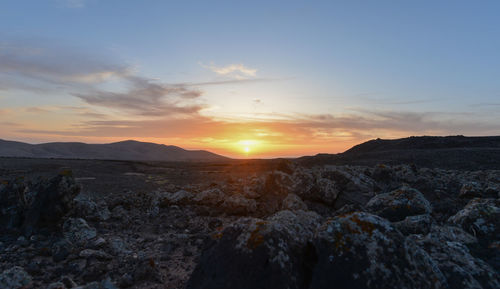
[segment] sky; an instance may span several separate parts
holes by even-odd
[[[2,0],[0,4],[0,138],[35,143],[62,141],[105,143],[129,139],[174,145],[189,149],[204,149],[235,158],[285,157],[341,152],[360,142],[375,138],[394,138],[423,135],[500,135],[500,1],[355,1],[235,1],[33,0]]]

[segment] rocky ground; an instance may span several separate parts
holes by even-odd
[[[86,163],[86,171],[76,162],[58,161],[49,172],[39,173],[34,170],[13,170],[14,164],[0,168],[0,288],[500,288],[500,171],[460,171],[422,168],[408,165],[363,167],[359,166],[326,166],[306,168],[285,160],[269,165],[185,169],[182,174],[173,167],[163,170],[130,168],[131,164],[119,164],[128,167],[119,173],[102,167]],[[103,179],[90,174],[99,171]]]

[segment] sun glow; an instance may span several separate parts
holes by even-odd
[[[259,145],[259,141],[253,140],[241,140],[235,145],[240,149],[247,155],[254,151],[257,147]]]

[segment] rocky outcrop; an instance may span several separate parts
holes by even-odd
[[[27,183],[20,180],[11,181],[0,185],[0,220],[0,227],[3,230],[9,230],[20,231],[27,236],[31,235],[42,228],[56,230],[62,219],[74,207],[73,199],[79,193],[80,187],[75,183],[70,171],[65,171],[55,177],[32,184]]]
[[[449,218],[448,222],[461,227],[466,231],[480,238],[485,238],[499,240],[500,238],[500,201],[492,199],[483,199],[477,198],[470,201],[463,209],[453,216]]]
[[[391,221],[400,221],[409,216],[425,214],[429,214],[431,211],[431,206],[422,193],[415,189],[404,186],[392,192],[380,194],[372,198],[366,205],[368,211],[387,219]]]
[[[500,288],[500,281],[498,272],[482,260],[473,256],[468,247],[476,242],[475,238],[458,228],[448,227],[435,227],[429,234],[424,237],[420,235],[413,235],[409,237],[432,258],[434,264],[431,268],[445,277],[446,281],[445,285],[449,288]]]
[[[314,254],[307,242],[312,238],[315,229],[319,224],[320,218],[316,213],[299,211],[295,212],[287,211],[282,211],[265,220],[252,218],[241,219],[214,235],[214,239],[202,255],[200,262],[194,271],[186,288],[303,288],[308,284],[314,260]]]
[[[331,288],[332,284],[341,288],[440,288],[443,282],[442,277],[432,271],[432,267],[424,266],[420,262],[433,263],[427,255],[418,252],[418,257],[408,258],[407,252],[412,244],[407,244],[403,235],[392,227],[391,223],[386,220],[371,214],[358,212],[344,216],[340,216],[326,222],[319,230],[314,241],[318,257],[318,261],[313,272],[310,288]],[[434,277],[437,281],[432,281]],[[424,269],[423,273],[420,269]]]

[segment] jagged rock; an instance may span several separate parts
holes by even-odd
[[[29,236],[41,228],[56,229],[60,221],[70,210],[73,206],[73,199],[79,192],[80,188],[75,182],[70,172],[63,172],[62,174],[47,180],[42,180],[32,185],[28,185],[20,181],[15,181],[9,182],[0,186],[0,221],[0,227],[3,230],[21,230],[25,235]]]
[[[387,219],[391,221],[400,221],[409,216],[425,214],[429,214],[431,211],[431,205],[418,190],[403,186],[401,188],[388,193],[379,194],[374,197],[366,204],[366,208],[368,211]]]
[[[293,189],[289,190],[289,192],[293,192],[305,200],[309,200],[327,204],[328,205],[333,205],[335,202],[339,194],[339,190],[334,181],[322,177],[318,172],[314,172],[310,170],[301,169],[296,171],[293,176],[294,180]]]
[[[498,273],[485,262],[472,256],[469,249],[465,244],[472,244],[476,242],[475,238],[458,228],[448,227],[433,227],[430,233],[424,237],[420,235],[411,235],[409,238],[413,239],[419,246],[425,250],[435,263],[434,270],[442,273],[446,279],[446,284],[448,288],[500,288],[500,285]]]
[[[466,231],[480,238],[485,238],[493,240],[500,240],[500,200],[476,198],[470,201],[463,209],[453,216],[448,219],[449,223],[460,226]]]
[[[282,209],[284,210],[288,210],[292,211],[301,210],[307,211],[307,206],[296,194],[290,193],[289,193],[282,203]]]
[[[460,198],[469,198],[482,197],[482,188],[480,184],[476,182],[468,182],[470,183],[463,184],[463,185],[460,190],[459,195]]]
[[[196,202],[200,204],[212,206],[216,206],[221,204],[224,200],[225,199],[225,195],[220,189],[216,188],[212,188],[203,191],[197,194],[193,199]]]
[[[97,233],[95,228],[90,227],[84,219],[80,218],[68,218],[63,225],[63,233],[66,239],[67,239],[74,244],[78,246],[84,246],[90,240],[96,237]]]
[[[214,240],[210,243],[204,252],[188,283],[187,288],[302,288],[306,287],[311,269],[314,261],[314,251],[307,243],[312,238],[315,228],[319,225],[320,216],[312,212],[296,211],[281,211],[265,220],[252,218],[244,218],[240,219],[213,236]]]
[[[346,204],[363,205],[374,196],[374,191],[377,186],[373,179],[366,175],[364,170],[360,170],[359,168],[355,168],[343,166],[327,166],[321,173],[321,177],[333,181],[336,185],[336,189],[339,191],[335,201],[335,207],[339,208]]]
[[[184,190],[180,190],[173,193],[166,193],[161,201],[161,206],[165,207],[169,205],[184,205],[188,203],[194,196],[194,194]]]
[[[407,244],[403,235],[392,227],[390,222],[378,216],[362,212],[356,212],[343,216],[336,217],[322,225],[318,231],[314,240],[318,260],[313,272],[310,288],[331,288],[333,283],[337,288],[439,288],[443,285],[440,281],[440,276],[426,265],[433,262],[423,251],[417,252],[412,256],[407,255],[408,248],[412,243]]]
[[[99,202],[99,204],[96,203],[89,198],[84,196],[80,194],[74,200],[74,206],[75,216],[85,218],[89,220],[100,221],[105,221],[109,219],[111,214],[105,202],[103,201]]]
[[[252,199],[248,199],[239,194],[235,194],[230,196],[225,199],[222,205],[222,206],[227,213],[238,215],[244,215],[252,213],[256,211],[257,205],[256,201]]]
[[[2,272],[0,275],[0,289],[12,289],[25,288],[31,284],[31,277],[22,267],[16,266]]]
[[[414,234],[428,234],[434,221],[430,215],[427,214],[423,215],[408,216],[404,220],[397,222],[393,223],[393,226],[405,235]]]

